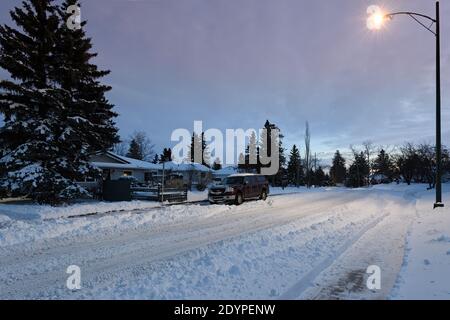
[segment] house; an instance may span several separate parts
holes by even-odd
[[[238,167],[234,166],[228,166],[219,170],[213,171],[213,177],[219,179],[219,178],[223,180],[225,178],[231,175],[240,173]]]
[[[209,168],[204,165],[198,163],[186,162],[180,163],[178,164],[174,162],[167,162],[164,166],[165,170],[172,174],[176,174],[182,177],[184,184],[190,187],[198,185],[207,185],[211,181],[212,177],[213,170]]]
[[[154,164],[144,161],[134,159],[118,155],[109,151],[107,152],[97,153],[91,157],[90,162],[92,165],[102,170],[103,180],[116,180],[122,177],[133,177],[142,182],[150,182],[162,169],[162,165],[158,164]]]
[[[124,177],[134,177],[137,181],[145,183],[156,183],[161,182],[164,168],[166,179],[176,176],[180,177],[185,185],[192,186],[203,184],[205,185],[211,181],[212,175],[212,170],[201,164],[188,162],[179,164],[172,162],[167,162],[164,164],[155,164],[119,155],[109,151],[95,154],[91,157],[90,162],[92,165],[102,170],[103,176],[103,180],[117,180]]]

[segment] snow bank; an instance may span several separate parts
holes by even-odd
[[[160,203],[152,201],[136,200],[135,201],[111,202],[92,201],[57,207],[53,207],[48,205],[26,204],[0,204],[0,216],[7,216],[11,219],[20,220],[47,219],[53,219],[95,214],[99,214],[123,211],[141,210],[154,208],[160,206]],[[189,191],[188,196],[188,202],[194,202],[207,200],[208,190],[203,191]]]
[[[69,241],[83,237],[95,238],[113,235],[119,232],[131,231],[138,228],[156,228],[162,225],[182,221],[191,223],[198,219],[209,217],[216,215],[238,213],[253,208],[262,208],[270,206],[271,202],[248,202],[239,207],[222,205],[181,205],[161,207],[156,203],[133,201],[134,202],[105,203],[101,203],[104,211],[111,205],[121,204],[124,212],[116,212],[105,215],[98,215],[78,217],[74,219],[61,218],[44,220],[38,219],[32,219],[16,220],[0,214],[0,247],[27,243],[32,246],[35,241],[48,240],[58,238],[58,241]],[[72,212],[88,212],[88,210],[75,210],[76,206],[71,206]],[[42,215],[49,216],[47,211]],[[137,209],[139,203],[141,208]],[[56,211],[55,215],[60,214]]]
[[[5,215],[12,219],[22,220],[41,219],[51,219],[90,214],[97,213],[105,213],[113,211],[126,211],[140,209],[147,209],[155,207],[160,203],[145,201],[115,202],[93,202],[74,204],[66,206],[54,207],[48,205],[26,204],[0,204],[0,215]]]

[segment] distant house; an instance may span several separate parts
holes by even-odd
[[[104,152],[93,155],[89,162],[96,167],[102,170],[103,180],[116,180],[125,177],[134,177],[137,181],[149,183],[161,182],[163,173],[163,164],[155,164],[148,162],[134,159],[116,154],[112,152]],[[206,184],[210,182],[212,177],[212,170],[206,166],[196,163],[185,163],[177,164],[173,162],[166,162],[164,167],[166,178],[170,176],[178,176],[183,179],[183,184],[190,186],[194,186],[200,184]]]
[[[148,182],[152,181],[154,176],[157,176],[160,170],[162,170],[162,166],[158,164],[155,164],[144,161],[134,159],[118,155],[112,152],[102,152],[92,156],[90,160],[91,164],[102,170],[103,180],[116,180],[122,177],[133,177],[142,182]]]
[[[172,174],[177,174],[182,176],[183,182],[189,187],[197,185],[205,185],[209,183],[212,178],[212,174],[213,170],[201,164],[197,163],[185,162],[178,164],[174,162],[167,162],[164,167],[166,171]]]

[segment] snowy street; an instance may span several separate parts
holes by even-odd
[[[12,220],[0,212],[0,298],[62,298],[77,299],[82,298],[207,299],[357,299],[404,298],[421,295],[414,291],[414,278],[421,278],[421,289],[440,293],[439,298],[450,298],[448,279],[427,283],[427,271],[433,268],[441,273],[450,266],[449,223],[443,224],[443,219],[449,220],[447,210],[438,211],[440,224],[426,231],[437,241],[433,244],[439,253],[424,266],[422,256],[423,252],[408,251],[408,242],[421,240],[413,235],[418,218],[425,223],[428,215],[437,214],[419,200],[433,196],[432,192],[426,192],[424,186],[391,186],[352,190],[335,188],[306,190],[301,188],[299,193],[273,196],[266,202],[250,202],[238,207],[232,206],[188,204],[163,208],[153,208],[95,216],[38,220]],[[377,265],[381,268],[382,290],[369,291],[366,286],[366,270],[369,265]],[[81,290],[71,292],[66,286],[66,268],[75,264],[81,268]],[[409,266],[416,268],[414,277],[409,278]],[[439,286],[443,289],[438,292],[434,286]]]

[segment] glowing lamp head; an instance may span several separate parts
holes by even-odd
[[[369,30],[380,30],[384,24],[386,18],[385,14],[382,9],[378,6],[372,5],[367,10],[368,17],[367,22],[367,26]]]

